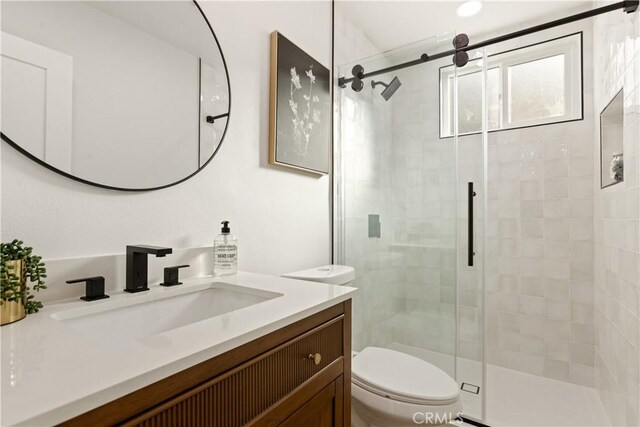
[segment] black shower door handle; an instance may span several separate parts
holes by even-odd
[[[473,266],[475,253],[474,248],[474,198],[476,195],[473,182],[468,182],[468,266]]]

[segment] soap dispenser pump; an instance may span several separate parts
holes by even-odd
[[[231,232],[229,225],[229,221],[222,221],[222,226],[221,233],[215,238],[213,247],[214,251],[214,265],[213,272],[214,276],[220,276],[236,274],[237,272],[237,253],[238,249],[237,244],[237,239]]]

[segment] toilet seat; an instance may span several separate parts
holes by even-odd
[[[459,391],[457,383],[445,372],[430,363],[410,355],[393,350],[374,347],[367,347],[354,357],[352,363],[352,382],[363,389],[380,396],[397,401],[411,404],[435,406],[452,404],[459,400]]]

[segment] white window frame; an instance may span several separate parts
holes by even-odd
[[[583,35],[581,31],[531,45],[489,55],[486,70],[500,68],[500,107],[499,128],[490,128],[488,132],[558,123],[583,119],[583,74],[582,53]],[[509,119],[509,71],[510,67],[548,58],[564,54],[564,70],[565,110],[564,115],[512,122]],[[454,98],[463,94],[456,95],[455,82],[458,77],[484,71],[475,63],[482,58],[474,58],[463,68],[448,66],[440,68],[440,137],[445,138],[455,136]],[[459,133],[459,135],[477,134],[483,130]]]

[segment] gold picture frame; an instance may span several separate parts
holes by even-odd
[[[269,134],[269,164],[320,175],[329,174],[331,162],[331,82],[329,70],[277,31],[271,32]]]

